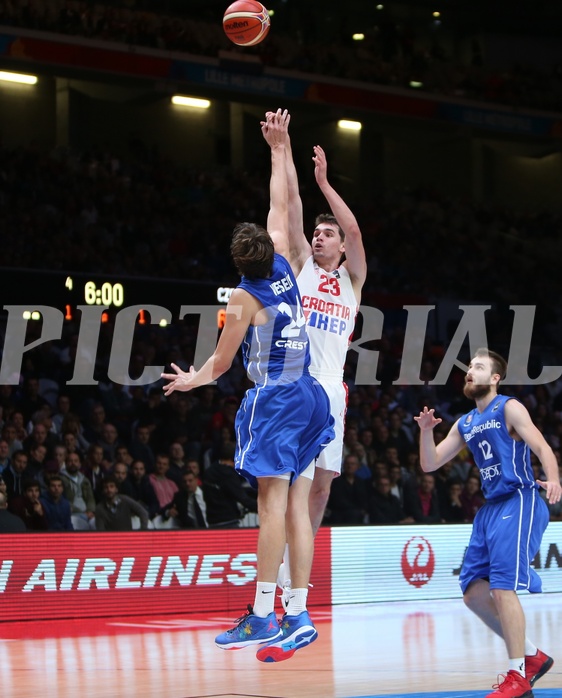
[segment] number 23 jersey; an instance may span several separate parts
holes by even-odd
[[[487,501],[491,502],[502,499],[519,489],[528,489],[537,488],[530,459],[530,449],[524,441],[513,439],[507,428],[505,414],[505,406],[508,400],[515,399],[508,396],[497,395],[487,406],[481,414],[476,408],[459,419],[457,428],[469,448],[480,471],[482,490]]]
[[[311,371],[315,376],[323,376],[342,380],[344,363],[352,335],[358,310],[358,304],[347,269],[343,265],[331,272],[327,272],[318,266],[311,255],[306,261],[297,278],[300,293],[310,341]]]

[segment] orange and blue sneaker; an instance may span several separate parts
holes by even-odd
[[[533,656],[525,656],[525,667],[526,677],[532,687],[534,686],[535,682],[547,673],[553,665],[554,661],[553,659],[540,650]]]
[[[282,637],[269,642],[268,644],[258,650],[256,655],[257,659],[263,662],[277,662],[286,660],[291,658],[296,651],[305,647],[317,639],[318,634],[306,610],[295,616],[289,616],[285,614],[282,619],[281,624]]]
[[[282,632],[274,612],[264,618],[254,615],[252,606],[248,604],[246,613],[240,618],[235,621],[238,624],[233,628],[219,635],[215,639],[215,643],[217,647],[228,650],[241,649],[253,645],[257,645],[270,642],[282,636]]]

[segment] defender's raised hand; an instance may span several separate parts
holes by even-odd
[[[420,412],[419,416],[413,418],[422,430],[433,429],[437,425],[442,422],[442,418],[436,418],[434,415],[435,409],[428,409],[426,405],[423,411]]]
[[[176,390],[183,391],[188,391],[195,387],[193,384],[194,379],[197,373],[192,365],[189,372],[185,372],[172,362],[171,367],[177,373],[173,374],[162,373],[161,377],[171,382],[163,387],[164,393],[167,396]]]

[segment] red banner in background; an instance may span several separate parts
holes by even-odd
[[[191,613],[199,611],[243,611],[247,604],[253,602],[256,574],[257,529],[187,532],[180,531],[115,533],[25,534],[0,536],[0,598],[3,620],[93,617],[178,613]],[[309,606],[331,604],[330,530],[322,528],[316,539]]]

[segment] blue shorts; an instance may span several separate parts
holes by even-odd
[[[235,424],[237,443],[235,466],[238,472],[246,478],[252,486],[257,487],[257,478],[289,475],[291,481],[308,467],[321,451],[334,437],[334,420],[330,413],[330,405],[326,392],[316,380],[307,374],[293,381],[282,383],[268,383],[257,385],[247,391],[238,411]]]
[[[538,594],[542,589],[541,579],[534,569],[530,566],[539,549],[542,537],[549,521],[548,508],[536,489],[519,489],[508,498],[499,502],[485,504],[477,513],[473,523],[472,533],[463,563],[459,581],[464,595],[471,582],[480,579],[489,579],[491,589],[524,590]]]

